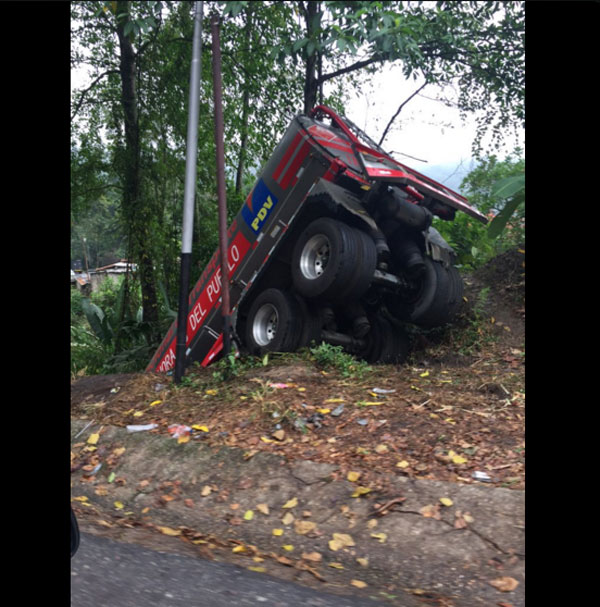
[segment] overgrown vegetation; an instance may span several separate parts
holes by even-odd
[[[130,372],[143,369],[173,319],[172,302],[177,301],[187,122],[187,106],[194,2],[72,2],[72,70],[86,70],[86,80],[73,89],[71,161],[72,259],[86,259],[90,268],[124,258],[137,264],[138,272],[123,285],[107,286],[87,300],[74,290],[71,313],[72,373]],[[192,281],[196,281],[217,245],[217,220],[209,18],[215,10],[222,18],[221,31],[228,212],[231,221],[253,184],[256,172],[270,155],[292,116],[320,101],[343,113],[348,90],[361,86],[361,77],[392,61],[402,66],[404,74],[421,80],[424,86],[453,83],[458,89],[458,107],[463,114],[481,111],[474,149],[481,152],[481,137],[490,130],[497,142],[524,122],[523,52],[524,18],[523,3],[440,2],[434,3],[308,1],[304,2],[205,2],[202,67]],[[524,163],[518,150],[507,160],[481,155],[478,168],[464,181],[464,191],[472,204],[487,213],[510,218],[498,237],[490,238],[487,229],[459,212],[454,222],[440,222],[436,227],[457,251],[462,268],[471,270],[511,246],[523,245],[523,191],[513,191],[506,197],[493,191],[493,184],[522,174]],[[333,350],[318,354],[346,373],[352,365]],[[225,360],[216,372],[229,377],[240,371],[240,360]]]

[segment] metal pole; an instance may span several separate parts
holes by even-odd
[[[193,227],[194,204],[197,168],[197,149],[200,81],[201,77],[201,45],[202,31],[203,1],[196,2],[190,82],[188,127],[187,133],[186,169],[185,178],[181,264],[179,302],[177,322],[176,361],[175,359],[174,382],[179,384],[184,372],[187,325],[189,289]]]
[[[216,169],[217,177],[217,190],[219,213],[219,230],[221,269],[221,284],[222,300],[221,309],[223,320],[223,353],[226,357],[230,351],[230,309],[229,286],[229,275],[227,253],[228,248],[225,175],[224,158],[222,98],[221,59],[219,29],[219,18],[217,14],[213,14],[211,20],[213,67],[214,108],[215,120]]]

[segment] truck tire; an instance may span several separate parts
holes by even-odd
[[[298,347],[302,329],[300,311],[297,300],[287,292],[272,288],[264,291],[258,295],[251,306],[247,317],[245,334],[246,346],[251,353],[259,355],[268,352],[288,352],[295,351]]]
[[[358,356],[370,363],[387,364],[399,364],[405,361],[409,350],[408,338],[403,331],[395,327],[385,319],[379,316],[370,317],[371,329],[366,339],[367,344],[364,350],[358,353]]]
[[[448,271],[450,282],[450,299],[448,311],[449,321],[453,320],[458,312],[462,303],[464,290],[463,280],[459,272],[454,266],[449,266]]]
[[[448,317],[448,310],[450,302],[450,277],[442,264],[425,257],[425,270],[419,280],[419,288],[416,296],[411,303],[411,308],[408,317],[409,321],[419,326],[430,328],[446,324]]]
[[[338,301],[345,301],[349,299],[356,300],[360,299],[368,289],[372,281],[377,263],[377,253],[375,243],[371,237],[361,230],[349,228],[351,231],[356,241],[357,255],[354,261],[354,268],[353,275],[345,287],[340,293],[338,297]]]
[[[340,222],[330,218],[319,218],[311,223],[300,236],[294,247],[292,255],[292,277],[295,288],[302,296],[312,299],[329,300],[334,301],[338,299],[353,276],[358,252],[358,243],[357,238],[350,227]]]
[[[314,310],[302,297],[296,294],[295,298],[297,302],[300,313],[301,325],[300,336],[297,348],[309,347],[314,341],[318,345],[321,340],[322,318],[318,310]]]

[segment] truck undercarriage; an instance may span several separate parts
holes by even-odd
[[[459,210],[485,223],[486,217],[467,204],[467,199],[393,159],[357,127],[325,106],[316,106],[310,116],[297,115],[263,169],[257,181],[228,231],[228,260],[233,339],[239,349],[256,355],[271,351],[292,351],[323,341],[340,346],[368,362],[401,363],[409,351],[404,327],[408,324],[429,328],[443,325],[453,320],[462,299],[463,281],[453,264],[454,252],[432,225],[433,216],[452,221]],[[221,280],[219,255],[216,251],[190,295],[186,345],[186,364],[196,361],[205,366],[216,360],[222,349],[222,318],[219,311]],[[174,364],[176,327],[174,323],[146,370],[167,372]]]

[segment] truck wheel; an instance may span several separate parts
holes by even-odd
[[[366,338],[367,344],[364,350],[358,353],[360,357],[365,359],[368,363],[391,364],[399,364],[405,361],[409,348],[408,339],[405,333],[392,325],[382,317],[376,316],[370,319],[371,325],[371,329]]]
[[[412,301],[408,319],[413,323],[423,327],[430,328],[443,325],[448,321],[448,310],[450,302],[450,276],[441,263],[432,260],[425,257],[425,270],[418,282],[418,290]]]
[[[350,227],[338,221],[328,218],[319,218],[310,224],[297,241],[292,254],[292,277],[295,288],[302,295],[308,298],[315,298],[336,300],[354,274],[357,254],[357,240]]]
[[[250,308],[247,319],[245,335],[247,349],[254,354],[260,354],[271,351],[288,352],[296,350],[299,342],[301,328],[299,304],[289,293],[276,289],[268,289],[258,295]]]
[[[320,314],[315,310],[300,296],[296,294],[295,297],[299,308],[302,327],[301,328],[299,342],[297,347],[301,348],[310,346],[314,342],[319,345],[321,339],[322,319]]]
[[[448,268],[448,272],[450,279],[450,283],[451,287],[450,292],[450,300],[448,312],[449,321],[455,317],[462,303],[464,288],[462,277],[458,271],[453,265]]]
[[[377,263],[377,253],[374,241],[369,235],[360,230],[350,228],[357,242],[357,255],[354,261],[354,269],[352,278],[349,280],[346,286],[340,293],[338,299],[343,302],[348,299],[357,300],[361,298],[370,286],[373,278]]]

